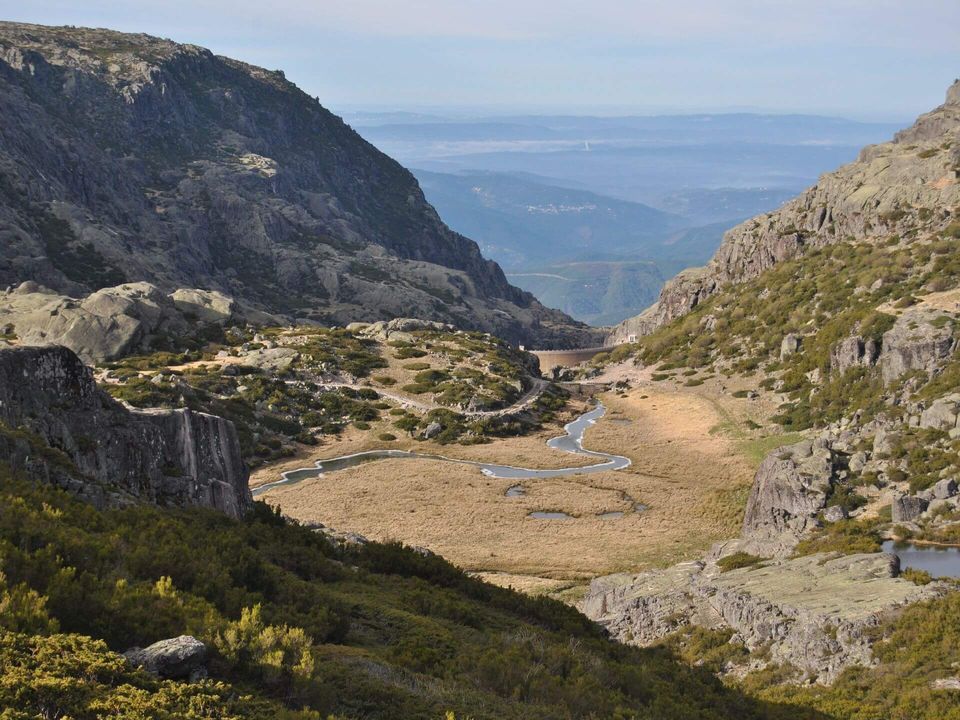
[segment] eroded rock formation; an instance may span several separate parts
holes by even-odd
[[[197,505],[216,509],[236,518],[242,516],[252,502],[248,484],[248,471],[242,460],[235,426],[221,417],[185,410],[130,411],[96,386],[91,372],[72,351],[62,347],[0,349],[0,456],[14,467],[70,490],[99,506],[141,500],[171,505]]]
[[[711,561],[683,563],[669,569],[636,575],[622,574],[594,579],[580,609],[606,627],[616,639],[636,644],[646,645],[689,623],[711,628],[731,628],[736,639],[752,650],[768,648],[770,663],[790,663],[811,679],[829,683],[847,666],[871,664],[871,629],[877,626],[888,612],[909,603],[939,595],[945,589],[938,584],[919,586],[898,577],[897,556],[880,553],[842,556],[820,555],[767,561],[755,566],[723,572]]]
[[[763,557],[783,556],[790,553],[802,537],[811,529],[819,526],[818,515],[824,508],[837,470],[838,458],[825,439],[816,441],[806,440],[791,446],[782,448],[768,455],[761,464],[756,474],[747,505],[741,535],[740,550]]]
[[[130,354],[150,351],[155,344],[168,345],[194,335],[206,326],[245,322],[279,322],[276,318],[254,310],[242,309],[235,301],[219,292],[190,289],[180,289],[168,295],[148,282],[131,283],[99,290],[84,297],[75,298],[60,294],[27,280],[17,287],[0,294],[0,328],[24,345],[62,345],[76,352],[84,361],[93,363],[111,360]]]

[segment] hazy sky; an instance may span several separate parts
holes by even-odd
[[[285,72],[287,76],[334,110],[369,106],[410,109],[432,106],[467,106],[497,110],[536,110],[587,113],[689,111],[750,108],[772,111],[806,111],[885,119],[908,119],[942,102],[945,87],[960,74],[960,0],[577,0],[81,0],[0,0],[2,19],[43,23],[102,26],[169,37]]]

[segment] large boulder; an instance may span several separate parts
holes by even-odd
[[[826,442],[806,440],[791,446],[780,448],[769,454],[761,464],[756,474],[746,508],[741,535],[742,551],[765,557],[788,555],[806,532],[819,526],[818,515],[824,507],[834,479],[836,462],[835,455]]]
[[[958,426],[958,415],[960,415],[960,394],[955,393],[933,401],[920,415],[920,427],[948,431]]]
[[[217,291],[208,291],[196,289],[178,289],[170,295],[175,307],[186,317],[192,317],[202,322],[213,323],[229,321],[239,312],[238,304],[232,298]]]
[[[956,341],[953,335],[953,321],[949,316],[938,310],[921,308],[906,312],[897,319],[893,327],[883,335],[881,352],[879,360],[883,380],[888,383],[911,371],[918,370],[932,373],[939,369],[951,356],[956,346]]]
[[[781,342],[780,355],[780,359],[783,360],[799,352],[802,344],[802,338],[798,335],[792,333],[785,335]]]
[[[919,496],[901,495],[893,499],[892,504],[892,521],[897,523],[913,521],[921,515],[927,508],[929,504],[927,500]]]
[[[207,648],[202,642],[191,636],[183,635],[178,637],[159,641],[145,648],[132,648],[124,653],[124,657],[132,664],[164,679],[195,680],[206,676],[205,663],[207,655]]]
[[[934,485],[933,492],[934,499],[942,500],[952,498],[957,494],[958,486],[956,481],[951,478],[946,478],[939,481]]]

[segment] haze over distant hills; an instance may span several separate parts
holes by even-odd
[[[345,118],[367,139],[414,171],[428,199],[451,227],[478,241],[484,254],[502,265],[513,282],[578,319],[594,324],[617,322],[643,309],[654,299],[665,278],[688,266],[703,264],[719,244],[724,231],[746,218],[773,209],[814,183],[819,175],[853,159],[861,146],[889,139],[899,126],[808,115],[713,114],[618,117],[544,116],[458,117],[433,113],[348,113]]]

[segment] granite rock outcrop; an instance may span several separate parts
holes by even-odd
[[[242,517],[252,503],[246,467],[242,459],[237,433],[232,423],[219,417],[186,409],[137,411],[128,409],[97,387],[91,372],[70,349],[57,347],[0,349],[0,457],[16,469],[75,493],[99,507],[142,501],[166,505],[211,507],[233,517]]]

